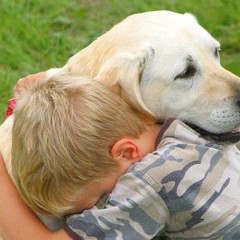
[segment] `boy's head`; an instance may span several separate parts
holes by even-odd
[[[12,150],[14,179],[22,197],[34,210],[53,215],[61,215],[69,211],[72,203],[79,192],[84,192],[89,185],[95,182],[99,182],[108,176],[114,175],[118,168],[118,162],[113,159],[111,152],[113,144],[123,137],[127,136],[138,137],[145,129],[145,125],[141,120],[123,100],[100,83],[87,79],[63,76],[59,79],[51,79],[40,84],[35,83],[19,96],[15,112],[15,120],[13,128],[13,146]]]

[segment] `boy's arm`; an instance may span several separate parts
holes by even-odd
[[[54,233],[49,231],[40,221],[34,214],[25,204],[21,199],[15,187],[7,173],[4,164],[3,160],[0,154],[0,180],[1,184],[0,193],[0,231],[3,236],[5,240],[40,240],[44,239],[53,240],[70,240],[71,238],[62,230],[58,232]]]
[[[83,236],[86,236],[86,239],[108,239],[114,240],[121,239],[153,239],[158,234],[162,233],[168,222],[169,214],[168,208],[162,198],[158,194],[156,190],[149,184],[143,181],[137,176],[130,172],[121,177],[110,196],[108,203],[104,208],[99,208],[95,207],[89,210],[85,210],[82,214],[74,214],[67,217],[65,229],[67,233],[75,239],[84,239]]]

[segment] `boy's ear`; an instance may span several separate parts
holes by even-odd
[[[121,139],[114,144],[111,150],[111,154],[114,159],[122,161],[129,161],[132,163],[136,162],[140,160],[141,160],[142,156],[141,150],[139,146],[133,141],[129,139]]]

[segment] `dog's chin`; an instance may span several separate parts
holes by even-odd
[[[189,124],[187,125],[189,125],[196,131],[201,134],[201,135],[205,137],[209,137],[214,140],[220,142],[227,142],[225,141],[231,142],[235,142],[240,141],[240,127],[238,127],[229,132],[221,133],[220,134],[212,133],[195,125]]]

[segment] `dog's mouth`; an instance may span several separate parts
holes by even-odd
[[[221,142],[225,142],[227,141],[231,142],[235,142],[240,140],[240,127],[238,127],[229,132],[227,132],[219,134],[212,133],[205,130],[197,126],[193,125],[191,125],[191,127],[202,135],[202,136],[207,137],[211,137],[213,140]]]

